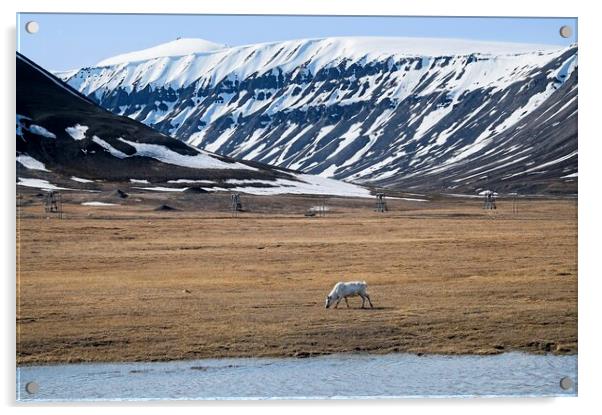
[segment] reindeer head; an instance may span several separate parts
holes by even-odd
[[[326,297],[325,308],[329,308],[332,302],[332,298],[330,295]]]

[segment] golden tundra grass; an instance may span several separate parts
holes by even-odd
[[[91,361],[144,361],[234,356],[303,356],[336,352],[495,353],[507,351],[577,353],[577,226],[575,201],[547,200],[524,202],[518,215],[511,214],[511,202],[500,201],[495,214],[481,210],[481,200],[444,199],[427,203],[389,201],[392,211],[382,215],[372,211],[372,201],[355,206],[344,201],[324,218],[309,218],[285,212],[242,213],[239,218],[230,218],[227,212],[209,211],[153,212],[150,204],[140,203],[114,207],[84,207],[78,203],[66,204],[66,220],[40,218],[41,206],[37,203],[24,207],[18,223],[17,334],[17,363],[22,364]],[[338,280],[366,280],[375,308],[362,310],[358,298],[349,300],[353,308],[324,309],[324,297]],[[269,203],[269,198],[254,198],[256,204]]]

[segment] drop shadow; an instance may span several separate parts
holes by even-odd
[[[5,143],[5,148],[2,155],[4,162],[2,167],[3,171],[3,177],[11,182],[5,184],[4,190],[7,191],[5,209],[4,224],[9,231],[4,233],[4,247],[7,247],[5,259],[11,258],[3,262],[5,275],[4,304],[7,312],[3,315],[10,316],[12,320],[5,325],[5,338],[8,344],[5,350],[5,362],[15,362],[17,342],[16,320],[17,300],[20,285],[17,285],[17,264],[19,260],[17,253],[17,222],[16,199],[17,195],[16,178],[16,140],[10,138]],[[5,131],[6,137],[12,137],[15,132],[16,97],[16,75],[15,52],[17,41],[17,30],[15,25],[5,31],[4,56],[6,57],[5,64],[6,69],[4,83],[9,88],[4,91],[5,108],[10,120],[5,125]],[[16,406],[16,371],[8,371],[9,381],[7,382],[10,386],[4,391],[3,396],[5,402],[12,406]]]

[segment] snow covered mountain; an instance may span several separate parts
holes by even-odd
[[[68,188],[90,188],[97,181],[130,182],[148,185],[148,190],[167,191],[184,191],[193,186],[197,192],[222,191],[235,191],[260,194],[294,193],[370,197],[370,192],[362,187],[322,177],[300,174],[253,162],[239,161],[195,148],[129,118],[116,115],[102,108],[17,52],[16,61],[17,78],[16,154],[18,185],[47,189],[58,189],[57,182]],[[155,184],[167,185],[159,187]]]
[[[266,163],[328,177],[397,188],[461,192],[490,188],[503,191],[577,193],[577,48],[479,42],[448,39],[365,38],[328,38],[279,42],[233,47],[207,46],[199,39],[197,49],[187,49],[180,40],[154,48],[105,60],[93,67],[57,73],[63,80],[111,112],[130,117],[192,145],[223,155]]]

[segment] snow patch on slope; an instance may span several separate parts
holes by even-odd
[[[31,118],[18,114],[16,114],[16,135],[23,137],[23,129],[37,135],[43,136],[43,137],[55,139],[56,135],[49,131],[45,128],[41,126],[35,124],[31,124],[27,126],[22,122],[25,120],[31,120]]]
[[[128,155],[116,149],[107,142],[96,136],[94,136],[92,140],[94,142],[99,145],[112,155],[115,157],[122,159],[128,157]]]
[[[76,124],[76,125],[72,127],[68,127],[64,130],[75,140],[82,140],[86,138],[85,134],[89,127],[84,125]]]
[[[28,169],[32,170],[49,171],[42,162],[39,161],[28,155],[24,154],[19,154],[21,155],[17,155],[16,160]]]
[[[37,135],[43,136],[43,137],[56,139],[56,135],[52,133],[43,127],[35,124],[31,124],[29,127],[29,131]]]
[[[240,163],[230,163],[224,162],[201,152],[193,156],[180,154],[162,145],[134,142],[119,138],[119,140],[135,148],[136,150],[136,156],[148,157],[153,158],[164,163],[186,167],[200,169],[233,169],[258,170],[254,168]]]
[[[70,179],[76,182],[83,183],[94,183],[94,180],[92,180],[81,178],[74,176],[73,175]]]

